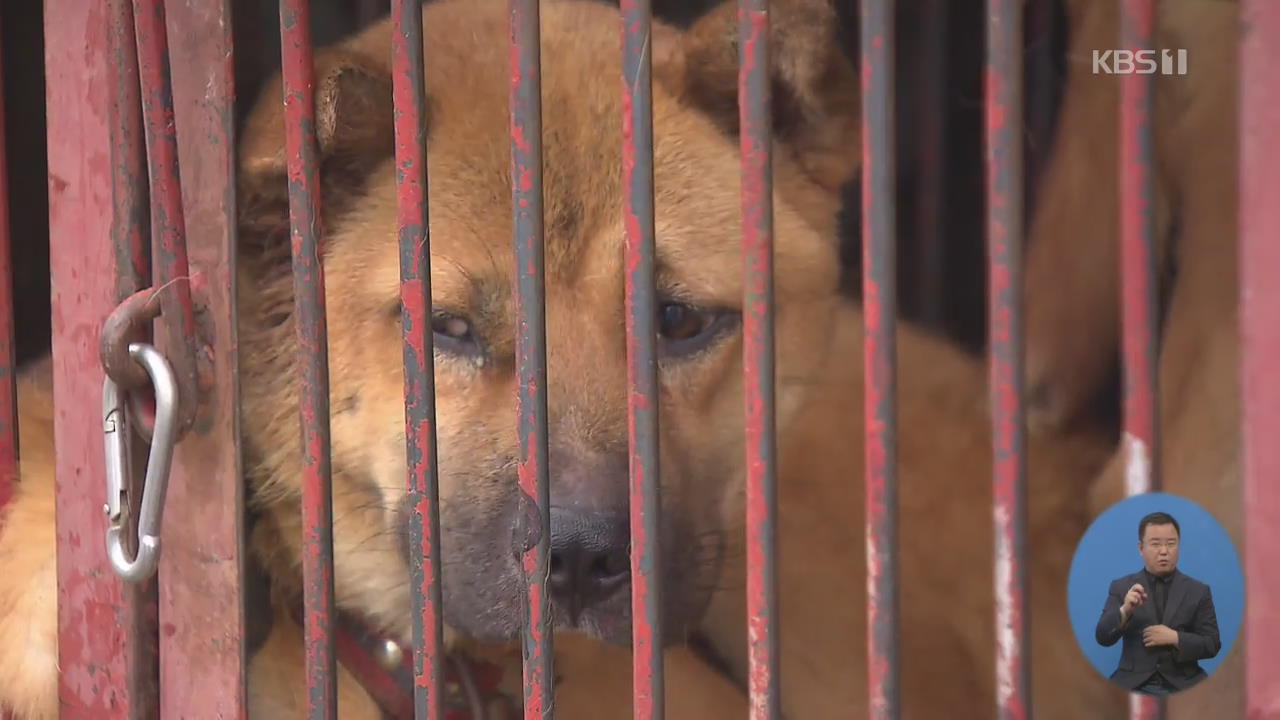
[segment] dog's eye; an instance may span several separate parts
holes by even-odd
[[[477,340],[473,333],[472,325],[467,319],[451,314],[439,313],[432,316],[433,343],[435,347],[445,352],[456,354],[475,354],[479,349]]]
[[[707,318],[697,310],[687,305],[671,303],[662,306],[659,311],[659,323],[658,332],[662,338],[670,340],[686,340],[699,334],[707,323]]]
[[[738,315],[730,312],[700,309],[683,303],[668,302],[658,307],[657,330],[664,355],[671,356],[689,355],[702,349],[719,337],[729,326]]]

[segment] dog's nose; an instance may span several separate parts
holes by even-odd
[[[567,608],[575,619],[582,610],[611,596],[628,581],[630,571],[628,515],[624,512],[603,513],[598,511],[583,511],[552,507],[550,511],[551,547],[551,565],[550,582],[552,597]]]

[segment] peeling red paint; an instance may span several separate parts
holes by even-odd
[[[554,693],[553,642],[549,594],[545,592],[550,562],[548,443],[546,383],[547,370],[545,314],[542,173],[541,51],[538,0],[509,0],[510,118],[513,240],[516,267],[517,361],[517,432],[520,440],[519,487],[537,506],[537,516],[542,526],[537,543],[522,557],[527,591],[527,622],[523,630],[524,715],[530,720],[551,715]]]
[[[116,301],[121,303],[103,325],[100,347],[112,349],[102,354],[105,371],[120,381],[128,380],[119,369],[133,370],[143,384],[140,392],[131,396],[134,401],[132,418],[148,436],[154,424],[154,396],[150,394],[145,373],[128,355],[125,337],[112,337],[118,329],[111,326],[120,315],[136,315],[142,322],[128,330],[137,339],[150,340],[152,321],[159,310],[158,302],[150,312],[145,306],[134,305],[143,312],[127,310],[131,301],[150,301],[151,277],[148,182],[133,7],[130,0],[110,0],[110,91],[114,104],[110,109],[110,164],[112,201],[111,242],[114,249]],[[159,717],[159,639],[155,633],[158,620],[158,587],[155,577],[141,583],[122,587],[125,610],[122,620],[127,632],[128,689],[133,716],[139,720]],[[144,481],[139,471],[145,462],[145,446],[133,432],[125,440],[126,451],[138,460],[126,482],[133,514],[128,526],[126,550],[136,552],[137,519]],[[79,547],[82,541],[78,535],[69,538],[74,549]],[[151,412],[143,418],[139,413],[150,405]]]
[[[195,420],[200,401],[195,356],[196,335],[186,238],[186,228],[180,173],[164,1],[160,0],[134,0],[134,14],[150,187],[152,246],[154,280],[162,310],[159,322],[164,331],[157,339],[171,364],[179,384],[179,438],[189,431]]]
[[[770,79],[768,3],[760,0],[739,3],[739,74],[738,79],[741,179],[741,215],[744,274],[743,344],[745,427],[748,684],[751,717],[755,720],[781,717],[781,694],[776,563],[777,559],[776,518],[776,451],[774,401],[774,370],[772,112]]]
[[[661,720],[665,711],[662,641],[664,636],[661,531],[661,493],[658,412],[660,391],[656,351],[657,300],[654,279],[656,256],[654,190],[651,55],[650,51],[652,10],[649,0],[621,0],[623,57],[621,69],[625,246],[624,250],[626,337],[628,383],[629,481],[632,591],[633,717],[637,720]]]
[[[1247,720],[1271,720],[1280,714],[1280,663],[1273,649],[1280,640],[1280,580],[1274,571],[1276,550],[1280,548],[1280,481],[1280,443],[1280,378],[1273,365],[1280,354],[1280,327],[1275,316],[1280,304],[1280,286],[1275,279],[1280,268],[1280,213],[1275,202],[1276,187],[1280,182],[1280,146],[1275,129],[1280,126],[1280,86],[1275,79],[1280,63],[1280,47],[1274,40],[1280,32],[1280,5],[1271,0],[1242,0],[1243,34],[1241,50],[1240,113],[1240,327],[1242,342],[1241,381],[1243,421],[1243,501],[1246,592],[1244,625],[1245,709]]]
[[[319,261],[323,234],[320,200],[319,153],[315,124],[315,78],[310,30],[309,3],[304,0],[281,0],[283,82],[294,283],[295,321],[298,344],[298,399],[303,448],[302,507],[303,529],[303,576],[308,718],[335,720],[337,711],[335,658],[332,629],[335,618],[333,560],[329,386],[324,271]]]
[[[393,96],[395,108],[395,152],[398,169],[397,188],[405,380],[406,441],[410,544],[417,552],[411,555],[411,575],[413,592],[414,692],[415,717],[425,720],[439,720],[445,705],[443,683],[445,673],[439,545],[439,496],[437,466],[433,337],[431,325],[430,253],[427,160],[428,115],[424,64],[423,21],[419,0],[396,0],[392,5]]]
[[[60,716],[67,719],[104,720],[130,717],[127,632],[121,586],[109,567],[103,543],[106,527],[102,507],[104,467],[101,422],[94,412],[66,412],[68,408],[101,408],[102,376],[97,349],[98,329],[115,300],[112,247],[102,240],[111,236],[110,130],[109,125],[110,63],[107,4],[74,0],[49,0],[45,6],[46,98],[49,136],[63,139],[48,146],[49,190],[59,198],[50,204],[54,398],[57,453],[55,472],[56,483]],[[97,269],[69,282],[71,275],[88,267]],[[84,535],[83,543],[72,544],[75,535]]]
[[[865,0],[860,5],[862,123],[862,201],[864,364],[864,476],[866,539],[867,609],[866,613],[868,717],[872,720],[898,718],[900,710],[897,597],[898,593],[897,500],[896,335],[897,297],[896,276],[895,167],[892,117],[893,75],[893,9],[885,0]]]
[[[1022,0],[987,0],[987,53],[985,73],[985,154],[987,194],[988,304],[988,351],[991,424],[993,445],[994,615],[996,661],[994,669],[998,718],[1005,720],[1026,720],[1030,704],[1029,630],[1028,619],[1029,577],[1027,573],[1025,414],[1023,395],[1022,233],[1023,223],[1023,45]]]
[[[195,707],[220,718],[244,718],[246,711],[243,646],[246,625],[241,597],[243,566],[241,543],[244,499],[237,432],[239,405],[235,325],[233,315],[235,210],[233,116],[234,98],[230,2],[167,3],[169,33],[176,38],[169,50],[174,92],[172,121],[177,124],[177,150],[185,158],[200,158],[183,167],[185,228],[174,240],[188,257],[176,271],[165,268],[163,258],[156,258],[157,285],[164,288],[168,272],[179,273],[170,287],[185,287],[199,309],[194,334],[195,381],[201,397],[183,396],[183,402],[201,400],[197,421],[177,445],[166,504],[165,563],[159,579],[158,614],[175,632],[160,635],[160,717],[179,717]]]

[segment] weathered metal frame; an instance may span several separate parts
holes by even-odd
[[[1280,302],[1280,242],[1280,210],[1275,202],[1276,187],[1280,187],[1280,140],[1274,130],[1280,126],[1280,49],[1275,40],[1280,34],[1280,4],[1266,0],[1241,0],[1243,37],[1240,50],[1239,181],[1241,390],[1243,437],[1243,490],[1241,498],[1244,522],[1245,620],[1239,637],[1244,644],[1245,708],[1247,720],[1263,720],[1280,714],[1280,658],[1271,650],[1280,639],[1280,580],[1274,571],[1274,552],[1280,545],[1280,475],[1280,377],[1275,370],[1276,357],[1280,357],[1280,325],[1275,321]]]
[[[990,405],[993,445],[994,575],[997,715],[1003,720],[1023,720],[1031,715],[1029,604],[1030,598],[1027,505],[1026,421],[1023,356],[1024,338],[1022,309],[1024,222],[1023,0],[988,0],[985,94],[988,284],[988,342]]]
[[[302,455],[303,593],[308,717],[314,720],[337,720],[336,657],[333,630],[336,614],[334,583],[328,347],[325,286],[321,241],[323,236],[320,173],[320,149],[317,135],[315,104],[316,73],[310,31],[310,3],[306,0],[282,0],[280,4],[285,130],[293,270],[294,322],[298,345],[298,394]]]
[[[183,437],[177,448],[166,505],[165,542],[158,575],[136,585],[123,585],[108,568],[102,544],[106,523],[94,498],[104,497],[101,419],[90,413],[58,413],[55,420],[61,693],[63,717],[160,717],[202,707],[223,717],[244,716],[243,502],[240,479],[234,313],[234,197],[230,23],[227,2],[202,3],[199,7],[149,0],[116,0],[99,6],[56,0],[45,5],[46,63],[50,137],[78,139],[50,144],[51,250],[53,285],[55,407],[101,407],[103,360],[127,389],[145,393],[106,342],[100,359],[96,339],[111,309],[128,298],[161,306],[153,335],[178,373]],[[136,507],[142,439],[130,432],[134,461],[130,498]],[[134,412],[126,422],[146,438],[148,417]],[[183,184],[202,188],[184,198]],[[95,274],[84,266],[115,269]],[[171,51],[168,36],[181,34]]]
[[[206,706],[227,717],[244,717],[244,668],[244,638],[242,493],[238,447],[234,305],[234,192],[228,4],[111,0],[108,22],[73,0],[46,0],[49,135],[81,140],[50,145],[51,236],[74,251],[53,253],[55,406],[75,406],[97,396],[103,374],[94,347],[77,339],[99,327],[107,309],[156,282],[163,309],[159,337],[180,368],[188,411],[169,511],[184,521],[166,524],[166,560],[157,583],[125,590],[114,580],[98,542],[106,527],[91,498],[101,493],[101,428],[85,417],[59,413],[57,470],[61,691],[66,717],[136,717]],[[1021,288],[1023,213],[1021,1],[988,0],[986,88],[990,362],[994,463],[997,682],[1000,717],[1030,717]],[[1280,266],[1273,238],[1280,221],[1265,192],[1280,163],[1273,134],[1280,98],[1268,80],[1280,56],[1264,38],[1280,32],[1280,10],[1266,0],[1241,0],[1248,26],[1242,51],[1241,176],[1241,307],[1245,458],[1244,508],[1248,586],[1246,704],[1250,719],[1274,710],[1280,690],[1265,637],[1279,639],[1280,589],[1265,571],[1262,548],[1280,545],[1271,516],[1280,511],[1280,454],[1271,438],[1279,422],[1280,386],[1264,363],[1280,353],[1280,337],[1271,318],[1280,296],[1269,273]],[[869,713],[878,719],[899,716],[897,631],[896,324],[892,4],[885,0],[860,0],[862,38],[864,267]],[[776,573],[776,458],[773,427],[772,184],[767,0],[740,0],[739,25],[747,470],[749,689],[753,719],[781,715]],[[632,499],[635,717],[662,718],[663,695],[656,360],[654,354],[653,135],[648,0],[622,0],[627,337]],[[423,557],[413,568],[417,717],[439,718],[443,674],[425,129],[426,98],[420,0],[398,0],[392,8],[403,320],[411,530]],[[305,0],[282,0],[281,12],[304,446],[305,625],[311,718],[336,717],[327,360],[320,216],[319,157],[314,125],[314,67]],[[525,716],[542,718],[552,712],[552,635],[544,580],[550,549],[538,0],[511,0],[513,247],[518,270],[520,485],[544,530],[525,557],[531,622],[525,632]],[[1120,147],[1125,446],[1130,494],[1159,489],[1151,78],[1134,74],[1121,80]],[[6,499],[17,457],[8,225],[0,202],[0,503]],[[1155,19],[1151,0],[1124,0],[1120,48],[1148,47]],[[170,82],[173,27],[189,34]],[[1161,705],[1134,697],[1133,717],[1160,717]],[[210,142],[184,152],[175,127]],[[176,100],[169,85],[205,89],[203,97]],[[145,639],[157,635],[167,662],[161,666]],[[117,270],[111,277],[78,269],[85,262]],[[184,199],[184,178],[206,191]],[[146,246],[152,232],[158,240],[153,267]],[[196,483],[193,469],[222,469]],[[111,235],[114,248],[87,240]],[[82,99],[112,111],[97,114]]]
[[[879,720],[899,717],[901,700],[900,663],[897,640],[900,627],[898,604],[900,577],[898,555],[897,398],[897,359],[896,344],[898,305],[897,273],[896,170],[894,131],[894,4],[889,0],[860,0],[860,22],[862,134],[861,230],[863,261],[862,299],[864,331],[864,395],[865,465],[864,470],[867,573],[867,664],[868,718]]]
[[[443,706],[441,691],[444,673],[443,617],[442,613],[439,502],[437,464],[433,345],[427,159],[427,105],[421,0],[394,0],[391,11],[392,25],[393,102],[398,111],[395,124],[404,350],[408,485],[407,506],[412,508],[409,547],[420,551],[412,556],[411,587],[418,589],[414,594],[413,633],[415,657],[415,717],[440,720]]]

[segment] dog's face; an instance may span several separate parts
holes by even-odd
[[[431,278],[445,618],[451,628],[481,639],[506,639],[519,633],[525,592],[520,557],[529,541],[532,509],[518,488],[516,264],[512,240],[506,3],[455,0],[426,7]],[[553,606],[556,623],[620,642],[629,640],[628,442],[620,22],[616,9],[596,3],[552,2],[542,9],[546,325]],[[730,2],[684,33],[657,24],[653,37],[654,99],[662,554],[668,631],[675,638],[695,623],[743,538],[744,411],[739,158],[736,134],[736,7]],[[408,555],[421,549],[408,540],[402,317],[388,26],[382,25],[317,58],[317,122],[324,167],[324,260],[329,341],[338,602],[407,635],[409,626]],[[836,191],[856,167],[856,81],[836,47],[829,9],[798,1],[775,14],[775,266],[778,428],[784,433],[830,337],[837,282]],[[284,557],[297,567],[298,432],[280,87],[271,84],[247,124],[242,147],[242,352],[246,438],[256,446],[255,494],[284,534]]]

